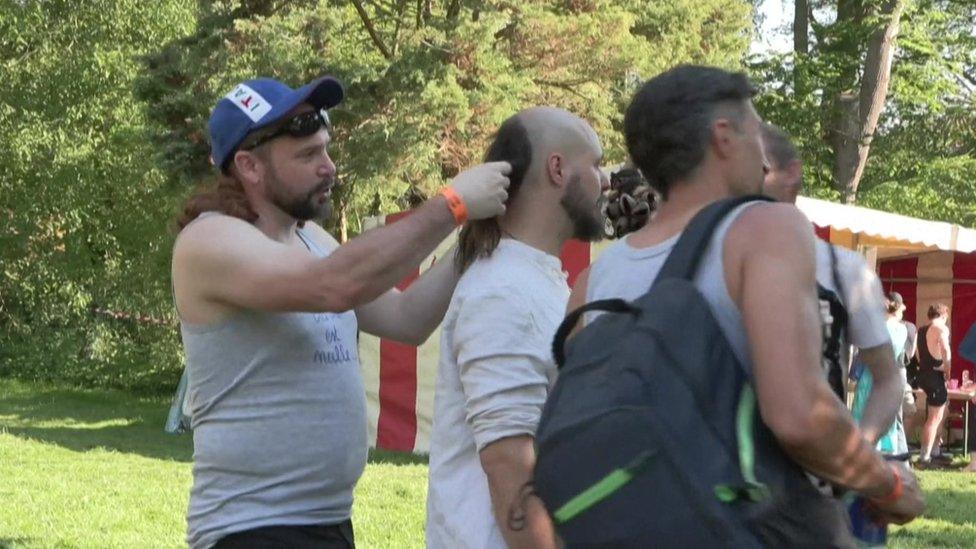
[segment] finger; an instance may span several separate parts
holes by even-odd
[[[504,175],[508,175],[512,171],[512,167],[510,163],[506,161],[495,161],[486,163],[485,165],[494,170],[496,170]]]
[[[502,187],[507,189],[510,185],[510,180],[508,177],[504,176],[499,176],[499,182],[502,186]]]

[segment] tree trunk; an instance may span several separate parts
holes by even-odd
[[[338,239],[340,243],[344,243],[348,241],[348,217],[347,213],[348,207],[346,201],[340,202],[339,213],[339,224],[338,229],[339,237]]]
[[[793,84],[794,94],[799,97],[806,96],[809,92],[808,86],[805,78],[803,74],[803,66],[805,58],[809,51],[809,43],[808,34],[809,26],[808,7],[807,0],[796,0],[793,27],[793,47],[794,53]]]
[[[899,30],[899,20],[904,8],[905,0],[886,0],[881,8],[882,24],[872,33],[868,44],[860,86],[857,91],[841,91],[836,98],[834,122],[829,140],[834,153],[833,185],[841,193],[845,203],[855,203],[859,183],[863,175],[872,139],[885,103],[890,80],[891,67],[896,38]]]
[[[795,53],[802,54],[807,54],[809,50],[808,29],[809,25],[808,14],[808,4],[807,0],[796,0],[795,4],[793,30],[793,49]]]

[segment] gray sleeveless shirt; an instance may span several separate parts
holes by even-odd
[[[188,545],[204,549],[230,533],[270,525],[333,524],[350,518],[354,486],[364,470],[367,454],[366,403],[357,350],[358,325],[355,313],[275,313],[247,310],[205,327],[181,322],[188,375],[188,397],[194,437],[193,483],[188,512]],[[306,236],[298,234],[313,253],[321,257],[328,255]]]
[[[591,268],[587,285],[587,302],[603,299],[618,298],[633,300],[647,292],[681,234],[659,244],[644,248],[634,248],[624,238],[605,249]],[[737,207],[722,220],[716,228],[699,266],[694,283],[710,306],[717,322],[739,360],[750,370],[752,363],[746,333],[738,307],[729,295],[725,280],[723,262],[723,244],[729,228],[742,211],[756,202],[750,202]]]

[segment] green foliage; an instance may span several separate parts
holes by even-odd
[[[174,328],[110,320],[92,313],[95,308],[129,311],[171,318],[167,257],[173,237],[167,226],[180,191],[153,164],[153,143],[147,138],[144,108],[133,98],[131,85],[139,71],[138,57],[189,30],[194,22],[193,0],[146,3],[137,0],[28,2],[1,0],[0,9],[0,139],[0,291],[0,374],[39,379],[59,378],[78,383],[132,387],[146,391],[169,389],[178,374],[179,348]]]
[[[290,3],[273,12],[254,13],[252,4],[233,12],[233,5],[217,2],[207,4],[195,36],[168,44],[146,62],[149,69],[138,87],[160,129],[160,158],[175,181],[196,181],[211,173],[205,163],[207,145],[202,133],[210,105],[238,81],[264,74],[298,85],[323,74],[337,75],[348,87],[347,101],[335,111],[336,132],[333,150],[345,188],[336,195],[336,224],[344,223],[354,231],[364,217],[405,207],[398,199],[411,188],[426,196],[463,168],[478,162],[495,127],[519,109],[538,104],[558,105],[585,116],[604,138],[611,162],[623,160],[622,140],[616,130],[623,105],[639,81],[679,62],[697,62],[737,66],[749,41],[750,6],[736,0],[687,1],[657,4],[629,1],[553,2],[443,2],[417,14],[418,2],[365,2],[365,21],[352,3],[322,0]],[[368,32],[366,20],[376,33],[375,41]]]
[[[976,218],[973,214],[976,153],[976,116],[972,107],[976,96],[976,34],[976,11],[964,3],[939,0],[918,0],[910,2],[902,18],[888,96],[856,200],[863,205],[913,216],[976,226]],[[806,194],[837,201],[839,193],[831,187],[832,152],[827,144],[824,95],[848,88],[858,79],[867,36],[876,22],[869,18],[857,23],[814,25],[810,54],[759,56],[750,63],[756,80],[764,87],[757,104],[764,118],[784,128],[795,139],[804,159]],[[818,18],[828,21],[830,8],[814,2]]]
[[[650,4],[633,0],[424,2],[364,1],[365,20],[349,0],[128,0],[46,1],[0,0],[0,144],[0,375],[167,393],[173,389],[182,360],[170,290],[171,219],[192,187],[211,178],[206,122],[212,105],[239,80],[271,75],[297,86],[323,74],[337,75],[348,87],[348,100],[335,111],[334,153],[344,185],[334,196],[338,214],[329,227],[352,236],[364,217],[402,209],[404,193],[429,194],[463,168],[479,161],[493,130],[516,110],[541,103],[561,106],[587,117],[603,137],[609,163],[624,157],[619,128],[622,108],[639,81],[679,62],[697,62],[737,67],[750,40],[751,6],[738,0],[687,0]],[[135,321],[127,315],[154,317],[159,323]]]

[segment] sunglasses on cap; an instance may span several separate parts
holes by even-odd
[[[241,150],[247,150],[255,148],[271,140],[283,135],[287,135],[298,138],[311,136],[316,133],[319,129],[324,128],[331,133],[332,127],[326,108],[318,111],[312,111],[296,115],[285,122],[276,130],[259,138],[252,143],[241,147]]]

